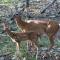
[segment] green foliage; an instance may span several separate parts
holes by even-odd
[[[0,0],[0,4],[7,4],[5,3],[9,4],[13,3],[11,4],[15,3],[18,3],[20,1],[18,0]]]
[[[12,55],[14,55],[16,51],[16,46],[15,43],[13,43],[9,37],[2,37],[2,36],[0,36],[2,38],[2,40],[0,39],[1,40],[0,42],[0,54],[3,54],[8,52],[12,52]],[[35,56],[32,57],[32,56],[28,55],[28,53],[27,53],[27,47],[26,47],[27,45],[26,42],[23,41],[23,42],[21,42],[21,47],[20,47],[20,50],[23,57],[26,57],[27,60],[37,60],[35,59]],[[43,47],[48,47],[50,45],[50,41],[49,40],[48,37],[41,37],[41,39],[38,39],[38,43],[39,45],[43,45]],[[19,3],[19,0],[0,0],[0,4],[8,4],[8,7],[10,5],[12,6],[12,5],[16,5],[17,3]],[[10,17],[7,20],[9,22],[9,26],[10,26],[12,31],[19,31],[19,30],[14,22],[10,20]],[[2,34],[3,28],[2,28],[2,18],[0,13],[0,34]],[[59,39],[58,39],[55,41],[55,45],[57,45],[58,47],[60,47],[60,42]],[[9,11],[6,9],[6,11],[5,11],[6,14],[6,11]],[[4,13],[2,14],[4,16]],[[1,42],[1,41],[3,41]],[[4,10],[4,9],[3,9]],[[9,13],[9,12],[8,12]]]
[[[0,43],[0,54],[3,54],[8,52],[12,52],[12,55],[14,55],[16,51],[16,47],[15,43],[13,43],[9,37],[3,37],[3,41],[2,42],[4,43]],[[21,45],[20,50],[23,57],[26,57],[27,60],[36,60],[36,57],[34,56],[30,56],[32,55],[27,54],[27,51],[26,42],[22,41],[24,42],[21,42]],[[39,44],[42,44],[44,48],[45,47],[48,47],[49,43],[49,41],[47,37],[42,37],[40,41],[39,39]],[[54,42],[56,43],[54,44],[59,46],[60,45],[59,40],[57,40]]]

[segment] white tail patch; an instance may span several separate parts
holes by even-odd
[[[60,27],[60,22],[59,25]]]

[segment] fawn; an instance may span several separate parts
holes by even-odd
[[[6,32],[11,39],[12,41],[16,43],[16,48],[17,52],[19,52],[20,42],[23,41],[27,41],[27,40],[31,41],[33,45],[31,46],[34,47],[32,48],[37,47],[37,42],[36,44],[37,39],[37,35],[34,31],[24,32],[14,32],[10,30],[8,25],[6,21],[3,22],[4,32]],[[31,50],[33,51],[35,50]],[[33,36],[32,37],[32,35],[33,35]]]

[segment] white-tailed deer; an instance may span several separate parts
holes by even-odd
[[[36,42],[37,38],[37,34],[33,31],[25,32],[12,32],[9,28],[8,24],[5,22],[7,21],[3,22],[4,32],[6,32],[8,34],[12,41],[16,43],[16,46],[17,50],[16,48],[17,52],[19,52],[20,42],[23,41],[27,41],[27,40],[31,41],[33,45],[31,46],[33,47],[37,47],[37,43]]]
[[[59,29],[59,24],[55,21],[46,19],[42,20],[43,19],[39,20],[30,20],[26,22],[22,20],[20,15],[19,14],[15,14],[13,17],[18,27],[22,29],[20,30],[24,32],[31,31],[33,31],[39,35],[41,36],[42,34],[46,34],[49,38],[51,45],[49,48],[50,50],[54,45],[54,37],[57,32]],[[32,36],[33,36],[33,35],[32,34]]]

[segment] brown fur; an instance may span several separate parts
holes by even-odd
[[[47,34],[47,35],[49,38],[51,44],[50,48],[52,48],[54,45],[54,38],[53,38],[59,29],[59,25],[56,21],[52,21],[47,19],[43,20],[32,20],[29,22],[22,21],[21,17],[19,15],[15,15],[17,16],[14,16],[16,24],[17,24],[19,28],[22,28],[20,29],[24,32],[31,31],[35,31],[35,33],[39,34],[37,35]],[[32,34],[32,36],[33,36],[33,35]]]
[[[34,48],[34,45],[36,48],[37,45],[36,40],[37,42],[37,37],[36,33],[32,31],[28,32],[14,32],[10,31],[9,27],[5,21],[3,27],[4,27],[4,31],[11,37],[12,41],[16,43],[16,47],[18,51],[19,49],[21,40],[22,41],[27,41],[27,40],[32,42]],[[32,35],[33,35],[33,36],[32,37]]]

